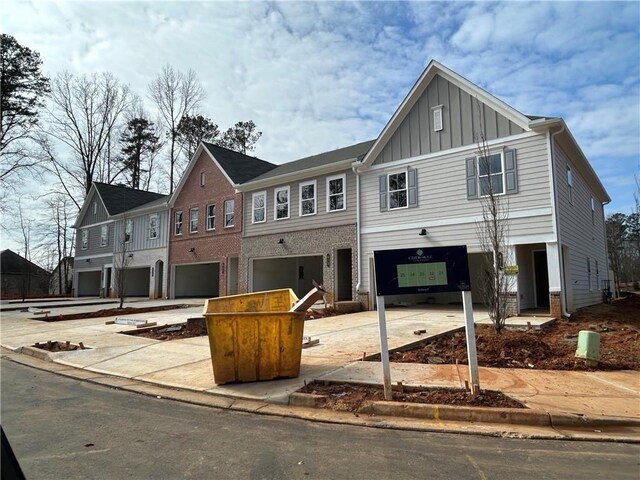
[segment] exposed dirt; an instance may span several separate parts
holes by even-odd
[[[507,329],[498,335],[492,326],[477,326],[476,335],[478,362],[480,366],[507,368],[524,368],[562,370],[640,370],[640,295],[633,294],[610,304],[602,304],[582,309],[573,314],[570,319],[562,318],[544,329]],[[435,339],[422,346],[403,352],[398,352],[391,355],[391,361],[409,363],[467,363],[466,342],[464,332],[460,332]],[[578,333],[582,330],[591,330],[600,333],[600,346],[601,360],[596,368],[588,368],[583,360],[575,358],[578,339]]]
[[[392,391],[393,401],[399,402],[450,405],[482,407],[518,408],[525,408],[521,403],[506,396],[500,392],[488,390],[483,390],[475,396],[464,390],[436,388],[432,389],[410,390],[406,389],[402,392],[397,390]],[[325,385],[320,382],[312,382],[303,387],[299,392],[317,394],[327,396],[326,408],[343,411],[358,412],[367,402],[384,400],[383,389],[379,387],[348,384],[331,384]]]
[[[72,314],[61,314],[53,316],[44,316],[32,317],[33,320],[39,320],[47,322],[53,322],[70,320],[83,319],[106,317],[132,314],[137,313],[144,313],[188,308],[193,305],[181,304],[177,304],[175,305],[166,305],[162,306],[138,308],[132,307],[104,309],[98,311]]]
[[[151,328],[138,331],[134,331],[126,332],[126,334],[140,336],[162,341],[169,340],[173,340],[203,336],[207,335],[207,331],[206,324],[202,321],[195,321],[186,323]]]
[[[33,345],[33,347],[52,352],[68,351],[83,350],[88,349],[81,341],[78,345],[70,343],[69,341],[65,342],[53,341],[48,341],[43,343],[38,342]]]

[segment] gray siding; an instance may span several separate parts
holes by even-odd
[[[153,213],[158,215],[158,238],[152,239],[149,238],[149,218],[151,214],[146,214],[127,217],[133,220],[133,237],[131,242],[127,244],[127,251],[137,251],[165,247],[167,246],[168,234],[169,227],[168,224],[168,209]],[[121,239],[124,231],[125,219],[121,219],[115,222],[115,239]],[[115,251],[121,251],[121,242],[115,241]]]
[[[243,196],[244,233],[244,237],[279,233],[285,231],[295,231],[354,224],[356,220],[356,177],[352,170],[345,170],[334,174],[310,177],[300,181],[284,183],[258,190],[245,192]],[[341,211],[327,212],[326,185],[326,178],[342,174],[346,174],[346,209]],[[316,179],[317,184],[316,215],[299,216],[299,184]],[[290,219],[274,220],[274,188],[288,185],[290,189]],[[267,191],[266,222],[252,224],[252,210],[253,192]]]
[[[554,142],[554,164],[556,179],[556,199],[560,230],[560,240],[568,251],[568,258],[565,258],[565,272],[567,292],[570,298],[568,308],[572,310],[597,303],[602,301],[601,283],[596,286],[596,276],[595,261],[598,260],[599,274],[599,281],[608,279],[608,266],[606,249],[602,199],[597,198],[588,184],[580,174],[575,164],[561,148],[558,144]],[[573,175],[572,202],[569,198],[569,189],[567,181],[567,164],[571,169]],[[593,287],[590,292],[588,279],[587,256],[590,260]],[[595,213],[592,222],[591,207],[591,195],[595,198]]]
[[[486,141],[524,132],[521,128],[488,106],[479,102],[467,93],[437,74],[431,81],[376,159],[374,164],[386,163],[401,159],[447,150],[453,148],[477,144],[480,132],[485,131]],[[443,130],[435,132],[433,126],[433,114],[431,108],[438,105],[443,105]]]
[[[97,225],[78,229],[76,237],[76,256],[84,257],[88,256],[105,254],[109,253],[113,253],[114,223],[112,221],[101,225]],[[108,236],[107,245],[103,247],[100,246],[101,234],[101,229],[105,224],[108,229]],[[82,249],[82,230],[89,230],[89,243],[87,249]]]
[[[104,206],[99,196],[96,191],[93,191],[90,197],[85,200],[88,205],[87,210],[80,224],[82,226],[91,225],[102,222],[106,221],[108,219],[108,215]],[[95,203],[96,212],[94,215],[94,204]]]

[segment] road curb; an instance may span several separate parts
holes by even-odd
[[[356,413],[374,414],[386,416],[416,418],[437,421],[447,421],[519,425],[546,427],[640,427],[640,420],[623,417],[615,417],[593,416],[559,413],[550,413],[543,410],[534,410],[509,408],[472,407],[381,401],[366,402]],[[322,395],[295,392],[290,395],[290,405],[311,408],[323,408],[326,404],[329,397]]]

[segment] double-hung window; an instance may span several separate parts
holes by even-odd
[[[234,227],[234,215],[235,201],[232,199],[228,200],[225,200],[224,205],[224,228]]]
[[[317,183],[315,179],[311,181],[301,182],[300,185],[300,210],[299,215],[301,216],[312,215],[316,213],[316,197]]]
[[[389,206],[389,210],[404,208],[408,207],[408,195],[407,172],[394,173],[387,175],[388,184]]]
[[[158,225],[158,215],[156,214],[153,214],[149,215],[149,239],[154,239],[158,238],[158,234],[159,230]]]
[[[89,245],[89,233],[88,229],[83,229],[81,232],[81,249],[85,250],[88,249]]]
[[[261,223],[266,221],[266,191],[257,192],[252,194],[252,223]]]
[[[100,239],[100,247],[106,247],[108,243],[108,225],[103,225],[101,226]]]
[[[183,214],[183,212],[181,211],[176,211],[175,214],[175,225],[174,234],[177,235],[182,235]]]
[[[327,211],[330,212],[346,210],[346,175],[342,174],[337,176],[327,177]]]
[[[568,197],[570,203],[573,203],[573,174],[571,169],[569,165],[567,165],[566,170],[567,179]]]
[[[190,217],[189,232],[192,233],[197,233],[198,231],[198,223],[199,209],[197,208],[191,208],[190,211]]]
[[[591,202],[591,215],[592,223],[594,226],[595,222],[595,201],[593,196],[592,195],[590,200]]]
[[[499,195],[504,193],[504,174],[502,154],[501,153],[491,154],[492,155],[478,157],[478,175],[480,196]]]
[[[131,242],[133,233],[133,219],[126,219],[125,221],[124,242],[127,243]]]
[[[290,186],[281,187],[274,189],[274,216],[276,220],[284,219],[288,219],[290,215],[289,209],[290,203]]]
[[[207,209],[206,230],[214,230],[215,228],[215,206],[214,204],[210,204],[207,205]]]

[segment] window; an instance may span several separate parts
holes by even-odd
[[[191,208],[190,211],[190,220],[189,231],[190,233],[194,233],[198,232],[198,223],[199,209],[197,208]]]
[[[433,121],[434,131],[437,132],[443,130],[443,106],[441,105],[437,105],[439,106],[432,107],[433,115]]]
[[[482,157],[478,157],[478,173],[480,196],[487,196],[491,194],[504,194],[504,179],[503,172],[502,155],[499,153]]]
[[[183,212],[181,211],[176,211],[175,214],[175,225],[174,234],[177,235],[182,235],[183,214]]]
[[[93,203],[93,214],[96,215],[97,213],[97,203],[95,200]]]
[[[591,203],[591,212],[592,224],[595,224],[595,203],[594,198],[592,195],[590,199]]]
[[[83,229],[81,233],[81,247],[83,250],[88,249],[89,243],[89,232],[87,229]]]
[[[214,230],[215,228],[215,205],[211,204],[210,204],[207,205],[207,209],[206,230]]]
[[[593,290],[592,283],[591,266],[590,259],[591,258],[587,257],[587,269],[588,283],[589,291],[591,291]]]
[[[299,215],[302,216],[308,215],[312,215],[316,213],[316,196],[317,184],[316,180],[309,181],[300,183],[300,210]]]
[[[132,238],[133,230],[133,221],[134,220],[130,219],[125,220],[125,221],[124,242],[127,243],[131,242]]]
[[[235,203],[233,199],[224,201],[224,227],[226,228],[234,226],[234,213]]]
[[[257,192],[252,195],[252,223],[261,223],[266,221],[266,190],[261,192]]]
[[[158,238],[158,215],[156,214],[152,214],[150,215],[149,216],[149,239],[154,239]]]
[[[100,237],[100,247],[104,247],[107,246],[108,242],[108,225],[103,225],[101,226]]]
[[[346,206],[346,198],[345,194],[346,190],[346,175],[341,175],[327,178],[327,211],[329,212],[345,210]]]
[[[396,209],[405,208],[408,206],[407,199],[407,172],[388,174],[388,184],[389,206],[389,210]]]
[[[567,178],[568,194],[569,202],[573,204],[573,197],[572,193],[573,185],[573,177],[571,168],[567,165],[566,170],[567,168]]]
[[[205,172],[203,171],[201,172],[200,173],[200,186],[204,187],[205,185]]]
[[[274,211],[275,209],[274,216],[275,220],[285,219],[289,219],[289,196],[290,190],[289,186],[274,189]]]

